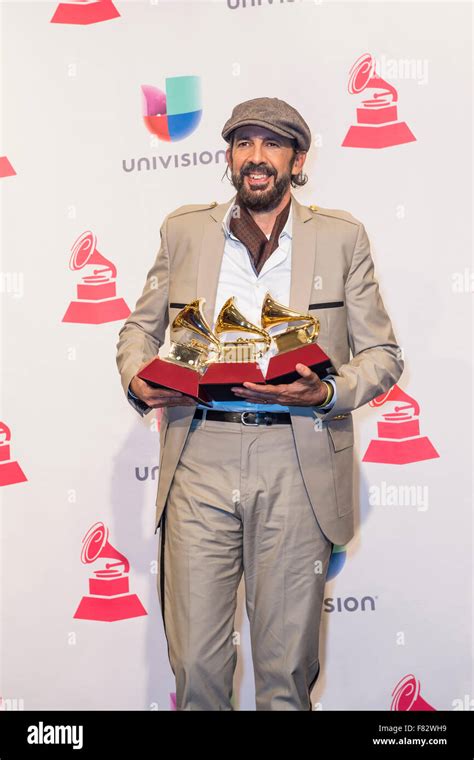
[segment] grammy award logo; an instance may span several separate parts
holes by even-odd
[[[96,235],[90,231],[85,231],[73,244],[69,267],[73,271],[80,270],[87,266],[101,265],[101,268],[94,268],[82,277],[82,281],[77,286],[77,299],[71,302],[62,320],[66,322],[89,324],[98,324],[126,319],[130,315],[130,310],[124,300],[116,297],[116,267],[98,251],[96,244]]]
[[[416,679],[414,675],[410,674],[402,678],[395,687],[392,693],[393,698],[390,709],[392,711],[436,711],[436,709],[426,702],[420,694],[420,682]]]
[[[398,120],[397,102],[398,96],[396,89],[390,84],[377,75],[375,62],[371,54],[365,53],[354,64],[350,70],[348,88],[349,93],[357,95],[363,92],[368,96],[367,90],[380,90],[370,93],[373,97],[367,97],[356,110],[357,124],[350,127],[342,143],[342,147],[365,148],[384,148],[411,142],[417,140],[406,123]]]
[[[6,156],[2,156],[4,157],[0,157],[0,178],[4,178],[16,175],[16,172],[12,166],[9,160]]]
[[[99,559],[113,559],[118,561],[112,562],[106,562],[104,566],[94,571],[89,579],[89,594],[83,597],[73,617],[79,619],[112,622],[142,616],[147,614],[137,595],[129,593],[129,563],[125,556],[115,549],[108,541],[108,530],[103,522],[97,522],[92,526],[84,537],[81,555],[81,561],[85,564],[90,564]]]
[[[106,21],[121,16],[115,7],[112,0],[68,0],[65,2],[60,2],[51,20],[51,23],[85,25]]]
[[[382,420],[377,422],[378,438],[371,441],[362,460],[366,462],[389,464],[406,464],[440,457],[428,437],[420,435],[419,413],[420,409],[419,404],[396,384],[388,392],[372,400],[369,405],[373,407],[380,407],[389,401],[394,403],[393,410],[382,415]]]
[[[10,447],[11,433],[10,429],[5,423],[0,421],[0,486],[10,485],[27,481],[27,479],[18,462],[11,459]]]

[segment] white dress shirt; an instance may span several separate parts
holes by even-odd
[[[292,243],[292,203],[285,227],[280,234],[278,247],[265,262],[259,274],[255,270],[252,259],[246,247],[229,229],[229,218],[234,204],[231,204],[222,222],[225,236],[225,245],[218,282],[212,328],[215,324],[219,312],[228,297],[234,296],[236,306],[246,319],[260,327],[261,321],[261,310],[265,294],[268,290],[276,301],[288,305],[290,294]],[[254,403],[237,397],[231,401],[213,401],[213,409],[236,411],[244,410],[285,412],[289,410],[288,406],[277,404]],[[329,410],[335,402],[336,387],[333,381],[334,394],[330,403],[324,407],[325,411]],[[225,338],[230,340],[243,334],[228,332]],[[198,408],[205,408],[202,404],[198,404]],[[264,373],[266,368],[264,363],[262,367]]]

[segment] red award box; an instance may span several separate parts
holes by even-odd
[[[318,375],[320,379],[326,376],[329,370],[334,370],[330,359],[317,343],[309,343],[293,350],[277,354],[270,359],[265,378],[265,382],[273,384],[289,384],[301,378],[301,375],[296,371],[295,366],[298,362],[307,366]]]
[[[333,369],[331,361],[317,343],[310,343],[289,351],[278,353],[269,360],[267,371],[265,377],[257,362],[216,362],[209,364],[203,374],[194,369],[155,357],[140,370],[138,376],[154,387],[161,387],[178,391],[195,399],[205,405],[212,406],[212,401],[234,401],[238,398],[230,388],[247,382],[274,384],[289,384],[301,377],[294,367],[298,363],[305,364],[322,379]]]
[[[221,401],[237,400],[238,398],[231,389],[232,386],[242,385],[245,381],[257,383],[288,384],[301,377],[294,367],[298,363],[302,363],[307,366],[321,378],[328,374],[328,370],[333,369],[331,361],[317,343],[310,343],[294,349],[277,354],[270,359],[265,377],[262,373],[258,363],[215,363],[210,365],[200,380],[200,386],[212,400]]]
[[[192,397],[201,403],[209,405],[210,399],[205,390],[200,384],[201,374],[196,370],[177,363],[161,359],[157,356],[148,362],[138,373],[138,377],[146,381],[153,387],[161,387],[178,391]]]
[[[200,386],[210,399],[218,401],[235,400],[239,399],[231,389],[232,386],[242,385],[246,381],[258,383],[264,383],[265,379],[258,364],[251,362],[227,362],[219,363],[217,362],[209,365],[206,371],[200,380]]]

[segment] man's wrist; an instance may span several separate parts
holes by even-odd
[[[134,399],[139,401],[142,399],[140,399],[135,395],[131,389],[131,388],[129,385],[128,392],[131,396]]]
[[[325,398],[318,405],[314,405],[314,409],[319,412],[326,412],[330,410],[334,405],[336,401],[336,385],[333,376],[328,376],[322,381],[328,388],[328,392]]]
[[[326,395],[324,399],[317,404],[317,406],[321,407],[325,407],[328,403],[329,404],[332,399],[334,394],[334,390],[332,384],[328,382],[323,380],[323,384],[326,388]]]

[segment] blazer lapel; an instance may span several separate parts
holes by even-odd
[[[292,195],[292,255],[290,297],[289,307],[297,311],[307,312],[311,298],[313,273],[315,269],[316,243],[316,225],[309,223],[314,216],[311,210],[300,203]],[[199,256],[196,290],[196,297],[205,297],[204,315],[212,326],[220,270],[225,246],[225,236],[222,226],[222,222],[229,207],[234,201],[235,195],[231,200],[210,210],[207,222],[204,227]]]
[[[217,205],[214,209],[209,211],[209,216],[205,225],[199,253],[198,269],[196,285],[196,297],[205,297],[204,314],[208,322],[212,326],[219,275],[225,246],[225,236],[222,224],[225,215],[234,198],[226,203]]]
[[[313,283],[313,274],[315,270],[316,244],[316,225],[310,223],[314,215],[309,208],[301,204],[292,195],[293,211],[292,238],[291,281],[290,290],[290,301],[288,306],[298,312],[307,313],[311,298]]]

